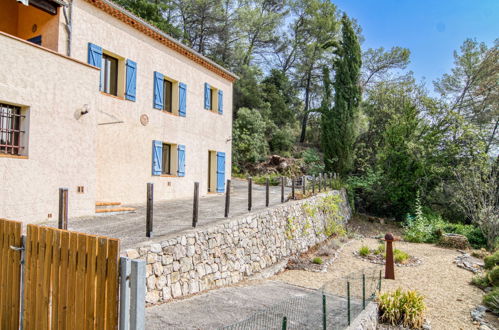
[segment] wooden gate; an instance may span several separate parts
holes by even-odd
[[[11,248],[11,246],[15,248],[21,246],[21,233],[22,227],[20,222],[0,219],[0,329],[18,329],[19,325],[21,269],[21,251]]]

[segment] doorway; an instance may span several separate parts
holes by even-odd
[[[216,151],[209,150],[208,153],[208,192],[216,192],[217,176],[217,155]]]

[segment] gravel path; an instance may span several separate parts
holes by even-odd
[[[399,287],[410,289],[415,289],[425,296],[425,300],[427,307],[427,317],[432,325],[432,329],[473,329],[478,327],[471,323],[470,310],[481,303],[482,291],[469,284],[473,274],[456,266],[453,262],[454,258],[461,253],[454,250],[441,248],[427,244],[418,244],[403,242],[396,242],[395,247],[421,259],[423,264],[415,267],[395,267],[396,280],[382,280],[382,291],[391,291]],[[313,288],[318,288],[327,282],[344,278],[344,276],[353,272],[360,271],[364,268],[372,268],[373,264],[353,256],[353,252],[358,250],[362,245],[367,245],[371,248],[375,248],[378,244],[377,240],[367,238],[352,241],[346,245],[333,265],[330,266],[327,273],[317,273],[295,270],[286,271],[272,278],[278,280],[297,285]]]

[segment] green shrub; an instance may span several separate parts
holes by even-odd
[[[253,178],[253,182],[257,183],[255,184],[265,185],[266,183],[266,179],[269,178],[269,185],[274,186],[280,185],[281,175],[276,173],[273,173],[273,174],[254,176]]]
[[[483,297],[483,302],[493,313],[498,314],[499,314],[499,287],[496,287],[496,288],[487,294]]]
[[[380,319],[383,322],[393,325],[397,325],[401,324],[405,327],[414,328],[421,328],[424,322],[424,315],[426,308],[424,301],[424,297],[414,290],[409,290],[404,292],[399,288],[392,292],[381,294],[378,299]]]
[[[494,266],[499,265],[499,250],[493,254],[489,256],[484,258],[484,261],[485,269],[492,269]]]
[[[499,287],[499,266],[495,266],[494,268],[487,273],[487,277],[490,284],[495,287]]]
[[[323,262],[322,258],[318,257],[316,257],[312,259],[312,263],[320,265],[324,263]]]
[[[370,250],[369,250],[368,246],[363,245],[359,250],[359,255],[364,257],[369,255],[370,254]]]
[[[476,249],[482,248],[487,246],[487,241],[480,228],[473,225],[467,225],[456,223],[447,223],[441,227],[441,230],[446,233],[453,233],[462,235],[466,236],[471,246]]]
[[[410,255],[403,251],[396,249],[394,249],[394,259],[396,263],[404,263],[409,260],[410,256]]]
[[[484,289],[489,286],[489,280],[487,276],[486,276],[477,275],[472,278],[471,283],[476,286],[482,289]]]

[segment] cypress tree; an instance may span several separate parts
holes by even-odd
[[[329,104],[328,85],[330,84],[328,72],[324,74],[324,85],[326,89],[326,95],[322,107],[321,125],[322,129],[321,141],[324,154],[326,168],[326,172],[333,171],[344,175],[350,171],[353,165],[353,148],[355,140],[355,121],[361,98],[360,76],[361,62],[361,51],[359,42],[350,20],[345,14],[342,18],[342,39],[336,51],[337,57],[333,62],[333,66],[335,73],[335,77],[333,85],[334,89],[334,104],[332,109]]]

